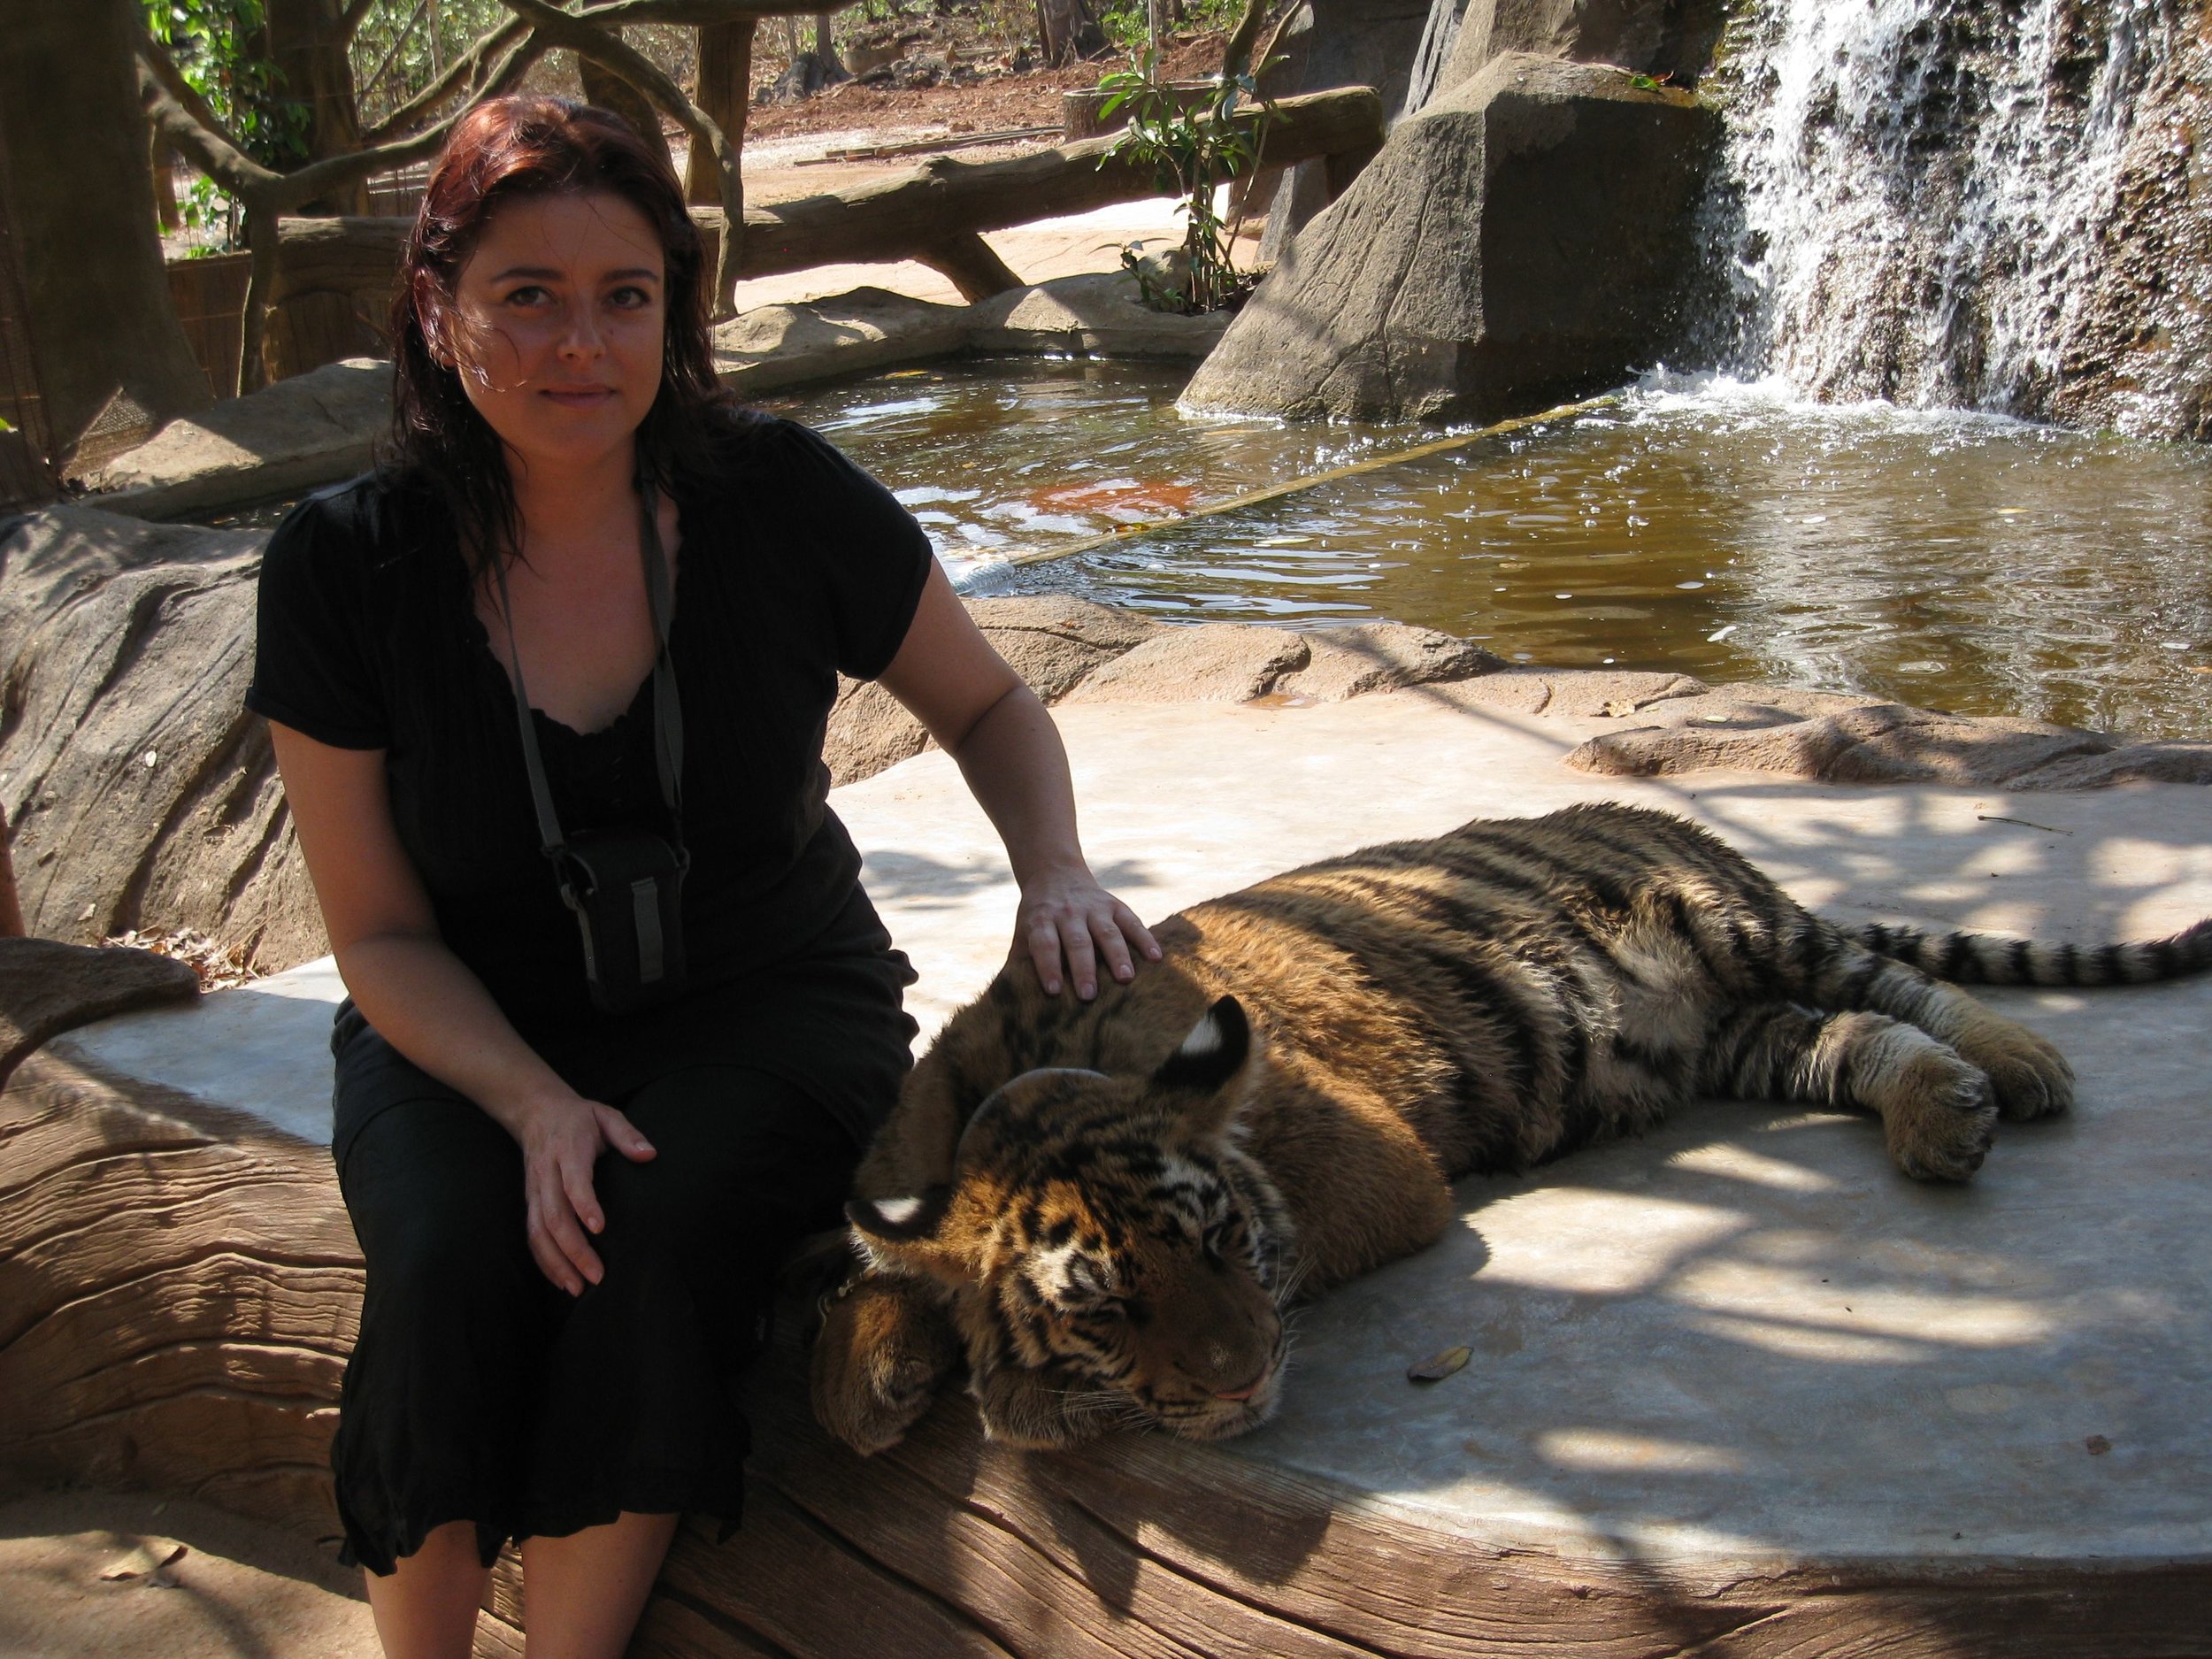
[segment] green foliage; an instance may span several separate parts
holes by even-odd
[[[252,159],[276,171],[289,170],[306,160],[312,115],[304,102],[286,96],[280,74],[265,56],[266,20],[263,0],[142,0],[148,31],[165,46],[188,83],[199,92]]]
[[[275,170],[288,170],[306,159],[311,113],[303,103],[283,96],[280,74],[265,55],[266,20],[263,0],[141,0],[148,34],[165,47],[186,81],[200,95],[250,158]],[[178,207],[184,224],[196,231],[218,233],[217,243],[195,251],[222,251],[235,246],[241,217],[240,204],[210,180],[197,179]]]
[[[1133,59],[1149,45],[1146,0],[1107,0],[1098,10],[1100,27],[1111,42]],[[1177,28],[1227,31],[1233,28],[1241,13],[1243,0],[1184,0]]]
[[[1251,278],[1233,268],[1226,228],[1215,209],[1216,187],[1254,170],[1274,104],[1257,92],[1255,71],[1217,81],[1198,96],[1169,83],[1160,73],[1156,55],[1148,50],[1129,70],[1102,76],[1102,117],[1126,109],[1130,122],[1101,159],[1120,159],[1153,166],[1158,189],[1182,199],[1187,219],[1182,292],[1163,292],[1133,250],[1124,250],[1124,265],[1136,274],[1148,305],[1190,313],[1208,312],[1233,304],[1250,288]],[[1257,111],[1249,122],[1236,119],[1247,104]]]

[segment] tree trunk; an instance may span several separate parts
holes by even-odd
[[[81,0],[61,6],[46,0],[0,0],[0,150],[7,158],[4,188],[23,268],[30,348],[38,368],[54,458],[71,457],[103,415],[149,426],[210,405],[208,381],[191,353],[169,293],[157,229],[149,129],[137,96],[133,45],[139,25],[134,0]]]
[[[733,150],[741,151],[751,96],[752,57],[758,19],[749,17],[738,22],[702,26],[697,30],[698,80],[694,102],[723,130]],[[694,205],[720,206],[720,183],[713,156],[692,146],[686,174],[686,199]]]
[[[592,58],[580,57],[579,65],[584,96],[588,103],[611,111],[622,118],[664,162],[669,162],[670,153],[658,111],[648,98],[614,70]]]
[[[270,56],[280,75],[281,95],[309,108],[308,147],[311,161],[357,152],[361,147],[361,132],[347,43],[339,26],[344,7],[341,0],[265,0]],[[308,212],[358,214],[367,211],[367,185],[365,179],[306,205]]]
[[[1064,66],[1074,58],[1089,56],[1102,49],[1107,42],[1088,0],[1037,0],[1042,49],[1048,64],[1055,67]]]
[[[849,79],[849,73],[839,58],[834,42],[832,13],[818,13],[814,19],[814,39],[813,52],[829,80],[837,81]]]
[[[157,137],[153,139],[150,150],[150,172],[155,195],[159,229],[165,235],[174,234],[182,228],[181,214],[174,187],[173,154],[166,142]]]

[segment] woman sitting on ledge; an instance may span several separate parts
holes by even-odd
[[[839,673],[881,680],[954,757],[1003,839],[1021,891],[1017,935],[1048,987],[1087,995],[1157,948],[1085,865],[1064,751],[1044,709],[971,624],[915,524],[887,491],[806,428],[734,408],[711,373],[701,245],[674,178],[615,117],[557,100],[508,98],[472,111],[436,165],[405,253],[395,318],[397,433],[389,464],[296,509],[267,548],[250,706],[269,718],[291,810],[349,997],[336,1019],[334,1157],[368,1274],[333,1454],[341,1514],[389,1655],[466,1655],[489,1564],[506,1540],[521,1540],[532,1655],[616,1655],[625,1647],[682,1511],[737,1523],[748,1434],[733,1385],[761,1341],[778,1258],[803,1233],[837,1224],[853,1164],[908,1068],[907,967],[858,884],[859,856],[826,803],[821,747]]]

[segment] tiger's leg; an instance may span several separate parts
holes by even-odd
[[[953,1323],[931,1286],[918,1279],[867,1271],[849,1282],[837,1300],[830,1302],[811,1358],[810,1392],[814,1413],[824,1427],[864,1456],[891,1447],[924,1414],[960,1363],[960,1344]]]
[[[1987,1076],[1955,1050],[1913,1025],[1863,1010],[1826,1015],[1785,1002],[1747,1006],[1722,1023],[1700,1069],[1704,1091],[1746,1100],[1775,1099],[1873,1111],[1881,1119],[1891,1156],[1903,1172],[1918,1179],[1964,1180],[1980,1166],[1992,1141],[1996,1112]]]
[[[1998,1110],[2007,1118],[2031,1119],[2067,1110],[2073,1101],[2074,1072],[2060,1051],[2047,1040],[1987,1008],[1967,993],[1907,964],[1883,957],[1838,933],[1828,964],[1810,980],[1809,997],[1822,1007],[1870,1010],[1910,1024],[1950,1047],[1988,1076]]]

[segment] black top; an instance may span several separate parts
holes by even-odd
[[[694,859],[683,897],[692,985],[702,989],[800,956],[836,922],[856,889],[859,856],[826,802],[829,777],[820,756],[839,673],[872,680],[891,663],[912,619],[932,559],[926,535],[886,489],[805,426],[748,415],[729,436],[727,462],[711,489],[675,490],[680,534],[670,649],[684,717],[683,835]],[[396,833],[432,899],[442,935],[526,1038],[543,1038],[591,1016],[579,934],[539,844],[508,675],[488,646],[449,516],[424,488],[382,472],[316,494],[292,510],[270,539],[260,579],[256,670],[246,706],[327,745],[384,750]],[[650,674],[614,725],[587,735],[532,711],[563,830],[668,826],[654,768]]]

